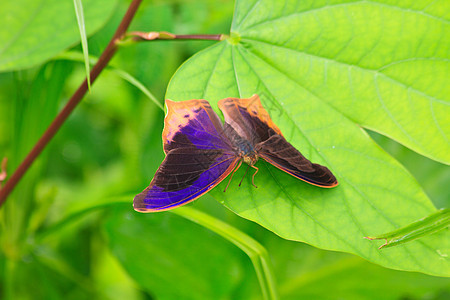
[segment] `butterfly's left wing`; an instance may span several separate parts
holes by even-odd
[[[167,210],[191,202],[211,189],[223,180],[233,169],[239,159],[233,151],[230,141],[223,133],[223,127],[218,117],[206,100],[190,100],[189,101],[179,102],[166,101],[168,111],[165,120],[165,125],[163,133],[163,141],[166,157],[157,171],[149,186],[134,198],[134,209],[142,212],[151,212]]]
[[[255,150],[259,156],[268,162],[291,175],[311,184],[322,187],[330,188],[338,185],[337,179],[328,168],[319,164],[313,163],[306,158],[282,136],[272,132],[269,139],[256,145]]]

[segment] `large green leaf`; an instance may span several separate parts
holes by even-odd
[[[22,69],[37,65],[79,42],[80,38],[73,2],[56,0],[5,0],[0,2],[0,11],[2,15],[0,30],[0,71]],[[107,21],[116,5],[116,0],[83,0],[86,32],[88,35],[98,30]]]
[[[234,181],[226,193],[222,192],[226,183],[220,185],[210,193],[239,215],[261,224],[284,238],[305,242],[321,248],[353,253],[373,262],[395,269],[417,271],[435,275],[450,275],[449,246],[450,239],[446,231],[400,246],[379,251],[376,244],[362,238],[381,232],[387,232],[428,215],[435,209],[414,178],[394,159],[386,153],[362,130],[361,126],[375,130],[393,138],[414,150],[437,160],[450,162],[449,140],[450,124],[443,119],[450,114],[449,103],[448,66],[450,27],[444,15],[449,2],[416,1],[402,5],[377,2],[313,1],[287,1],[284,6],[275,1],[237,1],[230,39],[219,43],[192,57],[175,74],[168,88],[167,98],[179,101],[195,98],[205,98],[215,106],[218,100],[227,97],[248,97],[255,93],[260,94],[263,103],[287,139],[307,157],[313,161],[328,166],[339,180],[340,186],[333,189],[323,189],[306,184],[262,161],[256,163],[260,170],[255,179],[258,188],[254,188],[249,181],[239,189]],[[242,176],[244,171],[240,169],[234,178]]]

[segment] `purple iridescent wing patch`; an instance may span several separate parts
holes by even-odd
[[[134,206],[135,210],[143,212],[163,211],[177,207],[192,201],[204,194],[219,183],[233,170],[239,159],[233,150],[231,142],[223,133],[222,123],[207,101],[203,100],[192,100],[181,102],[174,102],[167,99],[166,103],[168,110],[165,120],[165,126],[163,132],[163,143],[166,156],[150,184],[144,191],[136,196],[134,200]]]

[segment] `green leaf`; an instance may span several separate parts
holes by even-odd
[[[196,224],[181,217],[170,214],[138,214],[130,209],[130,204],[125,205],[119,205],[107,216],[105,226],[112,250],[129,273],[139,284],[143,288],[158,299],[224,299],[237,288],[239,281],[243,279],[243,271],[239,261],[239,251],[235,246],[208,230]]]
[[[0,31],[0,71],[23,69],[37,65],[49,59],[60,52],[80,42],[80,34],[77,28],[77,21],[74,15],[73,5],[70,1],[50,0],[16,0],[0,1],[0,10],[2,14],[2,24]],[[92,34],[104,25],[110,16],[116,4],[117,0],[83,0],[86,31],[87,35]]]
[[[84,57],[86,76],[88,88],[90,91],[91,86],[90,79],[90,72],[89,55],[87,37],[86,33],[84,17],[82,1],[80,0],[73,0],[75,11],[76,16],[80,35],[82,48]]]
[[[385,239],[386,243],[379,247],[380,249],[394,246],[414,240],[430,234],[432,234],[446,228],[450,225],[450,209],[442,209],[435,213],[434,213],[427,217],[408,225],[388,233],[382,234],[375,237],[367,237],[367,239],[372,240]]]
[[[275,1],[237,1],[232,28],[233,39],[218,43],[194,56],[179,68],[168,88],[166,98],[178,101],[204,97],[216,107],[217,100],[228,97],[248,97],[256,93],[261,96],[263,104],[286,138],[311,161],[325,165],[333,171],[341,184],[335,189],[322,189],[302,182],[261,160],[257,164],[260,170],[255,179],[256,189],[250,183],[251,175],[240,189],[234,181],[226,193],[222,192],[226,183],[220,185],[210,193],[240,216],[254,221],[287,239],[305,242],[321,248],[352,253],[389,268],[414,271],[437,275],[450,276],[448,236],[443,232],[397,247],[381,251],[363,237],[401,227],[435,211],[434,207],[414,178],[394,159],[381,149],[360,127],[366,127],[393,138],[417,152],[440,161],[450,162],[449,140],[450,124],[444,120],[449,115],[448,68],[450,28],[443,12],[448,2],[434,2],[430,5],[421,0],[399,5],[379,2],[309,1],[289,1],[283,6]],[[234,178],[242,176],[244,171],[240,169]]]

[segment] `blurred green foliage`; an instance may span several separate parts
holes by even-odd
[[[0,298],[6,299],[261,299],[260,290],[254,270],[249,259],[233,245],[202,227],[170,213],[150,215],[137,214],[132,209],[132,196],[147,185],[163,158],[161,137],[164,113],[146,98],[139,90],[119,78],[112,72],[105,71],[94,84],[93,88],[17,187],[0,212]],[[272,258],[281,299],[448,299],[450,295],[450,280],[416,273],[394,271],[377,266],[351,255],[320,250],[304,244],[284,240],[255,224],[237,217],[207,195],[191,205],[246,232],[265,246]],[[41,65],[25,70],[0,73],[0,157],[9,157],[8,173],[14,170],[85,76],[83,64],[65,61],[49,61]],[[154,31],[161,30],[179,33],[227,33],[230,27],[234,2],[224,0],[216,1],[198,0],[184,1],[157,0],[144,2],[131,26],[131,30]],[[179,65],[190,56],[213,43],[192,41],[143,43],[120,49],[111,64],[135,76],[163,102],[166,86]],[[370,133],[376,141],[403,164],[415,176],[437,207],[448,207],[450,196],[448,167],[425,158],[376,133]],[[120,0],[103,28],[88,39],[90,54],[98,57],[120,21],[130,1]],[[107,200],[118,196],[128,196],[117,202]],[[130,254],[124,244],[136,245]],[[80,51],[80,45],[72,49]]]

